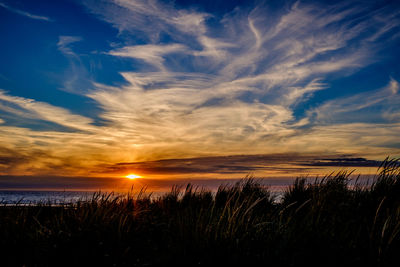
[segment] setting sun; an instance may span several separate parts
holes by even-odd
[[[129,179],[132,179],[141,178],[141,176],[133,174],[129,174],[129,175],[124,176]]]

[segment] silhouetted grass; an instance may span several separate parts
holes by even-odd
[[[371,186],[356,185],[349,187],[349,172],[332,174],[310,183],[304,178],[297,179],[284,193],[282,201],[276,202],[267,187],[260,185],[252,179],[246,178],[232,186],[221,186],[215,194],[189,185],[185,188],[175,187],[169,193],[157,198],[152,198],[143,191],[138,195],[117,196],[112,194],[96,193],[88,200],[69,205],[53,206],[49,203],[26,206],[21,205],[0,207],[0,246],[2,266],[162,266],[169,264],[189,266],[194,265],[218,265],[313,266],[398,266],[398,258],[400,251],[400,169],[398,160],[385,160]]]

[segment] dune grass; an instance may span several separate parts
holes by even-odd
[[[357,185],[349,187],[349,172],[339,172],[308,183],[305,178],[300,178],[287,188],[281,201],[277,202],[269,190],[252,179],[244,179],[232,186],[221,186],[215,194],[189,185],[185,188],[173,187],[170,193],[157,198],[152,198],[144,192],[138,195],[119,196],[97,193],[88,200],[64,206],[53,206],[48,203],[26,206],[0,206],[0,236],[1,266],[164,266],[168,264],[189,266],[194,265],[210,266],[217,264],[224,266],[234,265],[257,266],[364,266],[398,266],[400,249],[400,169],[399,160],[385,160],[374,181],[368,186]]]

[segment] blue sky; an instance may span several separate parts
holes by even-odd
[[[12,1],[0,0],[0,139],[0,174],[5,175],[64,175],[96,176],[120,174],[138,162],[153,162],[157,169],[167,159],[218,157],[218,163],[227,156],[276,154],[291,155],[295,153],[314,160],[325,157],[364,158],[378,161],[388,156],[400,156],[400,101],[399,92],[400,70],[400,5],[394,1],[137,1],[130,0],[108,1]],[[146,164],[146,174],[151,175],[151,167]]]

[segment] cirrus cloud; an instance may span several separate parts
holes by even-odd
[[[329,77],[347,77],[377,62],[385,45],[398,39],[393,32],[400,27],[399,10],[386,5],[377,9],[372,5],[341,2],[333,5],[311,4],[297,2],[288,4],[288,8],[274,11],[267,6],[237,8],[222,16],[213,15],[194,8],[181,8],[170,3],[155,1],[116,0],[112,1],[84,1],[88,11],[116,28],[121,42],[102,54],[115,59],[128,61],[133,69],[117,70],[124,79],[124,83],[101,84],[86,77],[84,68],[77,68],[69,75],[74,86],[65,85],[67,91],[84,95],[94,101],[101,110],[97,116],[102,123],[59,107],[31,99],[0,92],[0,109],[9,116],[30,121],[40,120],[59,125],[65,128],[46,130],[27,126],[23,127],[7,125],[7,118],[0,126],[0,135],[5,144],[0,156],[12,162],[16,173],[52,172],[57,167],[68,173],[100,175],[95,166],[125,162],[146,161],[157,162],[162,159],[231,155],[245,155],[298,152],[335,155],[340,154],[368,156],[374,158],[400,153],[398,145],[399,120],[398,81],[388,76],[389,86],[376,89],[367,88],[361,93],[332,92]],[[70,61],[72,66],[79,66],[80,59],[71,44],[86,41],[78,36],[59,36],[58,48]],[[331,90],[329,100],[320,100],[314,96],[320,92]],[[90,83],[89,90],[72,90],[81,84],[80,80]],[[18,151],[20,160],[11,161],[12,151]],[[11,171],[3,166],[3,173]]]

